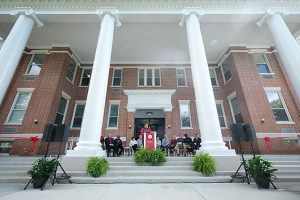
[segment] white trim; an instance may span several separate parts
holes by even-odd
[[[230,79],[229,79],[226,81],[222,65],[223,65],[223,64],[227,59],[229,56],[229,54],[233,51],[230,51],[230,53],[224,55],[218,64],[218,66],[220,66],[221,71],[223,79],[224,85],[224,86],[232,79],[232,75],[230,70],[229,68],[229,71],[231,75]],[[230,68],[230,65],[228,65],[229,67]]]
[[[9,122],[9,120],[15,107],[17,101],[21,93],[30,93],[30,96],[29,101],[26,108],[25,113],[23,117],[24,117],[27,111],[29,103],[30,103],[31,98],[34,88],[17,88],[17,92],[14,99],[13,104],[12,104],[6,119],[4,125],[22,125],[23,119],[22,122],[18,123],[14,122]]]
[[[178,100],[179,106],[179,115],[180,119],[181,129],[193,129],[191,116],[190,105],[190,100]],[[184,127],[182,126],[182,122],[181,117],[182,119],[181,114],[181,105],[188,105],[189,116],[190,120],[190,126],[188,127]]]
[[[123,77],[122,79],[123,72],[122,68],[118,67],[114,67],[113,69],[113,73],[112,78],[111,87],[115,88],[119,88],[122,87],[122,81]],[[113,85],[115,76],[115,70],[121,70],[121,75],[120,80],[121,78],[120,82],[120,85],[116,85],[116,86]]]
[[[71,99],[71,96],[66,93],[63,91],[62,92],[62,96],[61,94],[60,101],[62,97],[63,98],[66,100],[67,100],[66,106],[64,112],[63,117],[62,124],[64,124],[67,113],[68,108],[70,99]],[[56,113],[57,115],[58,111],[58,109]]]
[[[75,103],[74,107],[73,112],[72,118],[71,125],[70,129],[73,130],[79,130],[82,128],[80,127],[73,127],[74,120],[76,111],[78,105],[85,105],[86,103],[86,101],[84,100],[76,100]]]
[[[109,108],[108,117],[106,129],[109,129],[107,130],[112,129],[117,130],[119,126],[118,127],[120,112],[120,104],[121,100],[110,100],[109,103]],[[111,106],[114,105],[118,105],[118,110],[117,123],[117,127],[109,127],[110,116],[111,110]]]
[[[185,68],[176,68],[176,77],[177,87],[187,87],[186,72]],[[178,82],[178,70],[183,70],[184,74],[184,80],[185,84],[183,85],[179,85]]]
[[[212,84],[212,87],[219,87],[219,84],[216,71],[216,68],[219,68],[217,67],[209,67],[209,70],[213,70],[215,77],[216,83],[217,84],[213,86]],[[221,70],[222,72],[222,69]],[[210,76],[210,78],[211,78],[211,77]]]
[[[78,87],[89,87],[89,85],[87,86],[82,86],[82,81],[83,75],[85,70],[90,69],[91,69],[91,74],[92,72],[92,67],[80,67],[82,70],[80,78],[80,82]]]
[[[73,53],[70,57],[70,59],[72,59],[75,63],[75,68],[73,78],[73,80],[69,80],[67,76],[67,73],[66,75],[66,79],[72,83],[74,86],[74,82],[76,78],[77,69],[80,65],[80,63],[74,54]],[[68,72],[68,68],[70,63],[68,63],[67,70]]]
[[[279,87],[264,87],[266,97],[268,102],[273,115],[274,119],[276,122],[276,124],[295,124],[295,122],[293,122],[292,118],[286,104],[282,94],[281,92],[281,88]],[[269,100],[266,93],[268,92],[277,92],[277,93],[282,104],[287,116],[289,121],[276,121],[276,119],[273,113],[272,108],[270,104]]]

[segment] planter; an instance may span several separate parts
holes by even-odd
[[[38,189],[36,188],[41,188],[47,180],[49,178],[47,177],[39,177],[41,178],[37,178],[33,179],[33,188]]]
[[[255,177],[254,179],[259,189],[261,188],[268,189],[269,189],[270,183],[269,179],[261,177]]]

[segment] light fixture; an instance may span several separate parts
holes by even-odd
[[[265,121],[265,119],[262,118],[261,121],[262,125]]]
[[[153,115],[153,112],[146,112],[146,116],[147,114],[149,118],[150,117]]]
[[[127,127],[130,129],[132,128],[131,124]]]
[[[170,123],[168,126],[168,129],[172,128],[171,127]]]

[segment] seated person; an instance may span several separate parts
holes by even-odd
[[[166,134],[164,138],[162,140],[162,149],[165,150],[167,156],[169,154],[170,146],[170,142],[171,142],[167,134]]]
[[[137,139],[137,144],[138,148],[143,148],[143,138],[142,134],[140,134],[138,140]]]
[[[114,143],[114,139],[112,138],[112,134],[108,134],[110,135],[106,138],[105,139],[105,144],[107,153],[107,157],[109,157],[112,149],[113,149],[113,156],[115,156],[115,152],[114,147],[115,149]]]
[[[122,141],[120,138],[119,134],[115,140],[114,139],[114,144],[115,148],[114,149],[117,156],[120,156],[124,151],[124,149]]]
[[[105,143],[104,136],[101,136],[100,141],[101,146],[103,150],[107,149],[105,147]]]
[[[136,151],[138,147],[138,143],[134,136],[133,136],[129,144],[129,147],[134,151],[132,152],[136,152]]]
[[[199,150],[199,149],[201,146],[201,137],[200,139],[199,134],[196,134],[194,139],[193,140],[193,149],[195,150]]]
[[[185,152],[193,152],[193,142],[191,138],[186,134],[185,133],[183,142],[184,146],[183,147]]]
[[[170,142],[170,149],[169,147],[170,151],[170,154],[173,154],[174,152],[174,150],[177,144],[177,141],[175,137],[172,137],[171,141]]]
[[[156,140],[156,148],[161,148],[162,146],[162,144],[160,139],[157,135]]]

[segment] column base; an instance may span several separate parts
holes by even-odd
[[[196,154],[201,153],[207,153],[213,157],[215,159],[216,163],[216,167],[218,172],[235,172],[241,163],[240,158],[233,149],[227,150],[214,149],[206,150],[201,150],[201,149],[196,151]]]
[[[78,146],[73,149],[75,150],[68,150],[66,154],[66,157],[71,156],[88,157],[96,156],[97,157],[105,157],[107,152],[100,147],[100,143],[89,142],[83,141],[79,141],[77,145]]]

